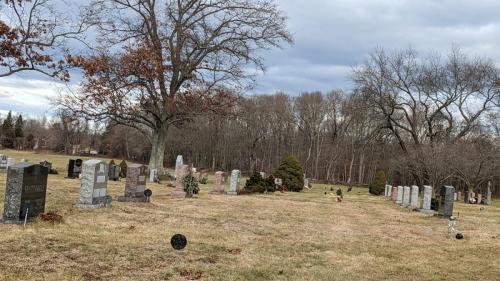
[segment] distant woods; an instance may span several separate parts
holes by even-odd
[[[468,58],[455,49],[445,58],[420,58],[412,49],[394,53],[374,52],[366,62],[353,72],[356,87],[353,91],[309,92],[294,96],[284,93],[241,97],[230,116],[211,113],[193,117],[183,124],[171,129],[166,139],[165,164],[171,167],[178,153],[197,167],[221,170],[241,169],[249,174],[254,171],[270,172],[276,169],[284,158],[290,155],[296,156],[303,166],[307,177],[324,181],[357,184],[369,184],[379,170],[383,170],[391,184],[418,185],[436,185],[451,184],[461,189],[477,190],[484,188],[490,180],[499,194],[500,170],[500,134],[498,105],[499,89],[497,68],[490,61]],[[78,119],[69,119],[70,113],[61,111],[59,121],[52,122],[48,128],[64,128],[57,139],[55,131],[50,135],[48,147],[60,151],[68,146],[91,147],[100,153],[115,157],[122,157],[147,162],[151,148],[140,133],[112,122],[104,123],[96,128]]]

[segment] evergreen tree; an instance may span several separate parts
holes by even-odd
[[[16,120],[15,124],[14,133],[16,138],[20,138],[24,137],[24,133],[23,131],[24,125],[22,115],[19,115],[17,119]]]
[[[381,171],[381,170],[377,172],[373,181],[372,182],[369,186],[369,193],[373,194],[374,195],[382,195],[383,191],[384,193],[386,182],[386,177],[384,171]]]
[[[278,169],[274,174],[274,178],[280,178],[288,191],[299,192],[304,188],[304,174],[303,169],[298,160],[295,157],[291,156],[284,159],[280,165]]]
[[[3,137],[2,135],[1,142],[2,146],[6,147],[7,148],[13,148],[14,144],[15,133],[14,130],[14,125],[12,117],[12,113],[10,110],[6,118],[3,122],[2,127],[2,131]]]

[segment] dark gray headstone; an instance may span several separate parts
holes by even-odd
[[[440,192],[440,205],[439,212],[443,217],[448,218],[452,216],[453,214],[453,210],[454,198],[455,188],[452,186],[442,186]]]
[[[8,163],[8,157],[5,155],[0,155],[0,169],[7,169]]]
[[[118,181],[120,179],[120,175],[121,167],[118,165],[109,165],[109,180],[116,181]]]
[[[3,219],[5,223],[18,223],[23,222],[25,218],[30,219],[37,217],[45,211],[45,203],[48,174],[48,169],[45,167],[38,164],[21,163],[9,167],[7,175],[7,184],[5,196],[4,214]]]

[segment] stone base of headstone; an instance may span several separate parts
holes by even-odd
[[[147,200],[146,196],[140,197],[135,197],[123,196],[119,196],[117,199],[118,202],[127,202],[142,203],[146,203],[147,201]]]
[[[106,199],[106,201],[98,204],[84,204],[79,202],[74,205],[75,208],[82,209],[94,209],[103,208],[111,206],[112,202],[112,198],[111,196],[107,196]]]
[[[225,193],[227,194],[225,195],[238,195],[238,193],[236,192],[229,191]]]
[[[437,213],[435,210],[428,210],[422,209],[418,209],[418,212],[425,214],[431,214],[433,215]]]
[[[17,224],[19,225],[24,224],[24,220],[5,220],[1,219],[0,222],[0,224]],[[31,223],[30,222],[34,221],[33,217],[32,219],[27,219],[27,223]]]

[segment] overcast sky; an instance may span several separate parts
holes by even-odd
[[[496,0],[309,0],[278,0],[279,5],[289,18],[289,28],[294,36],[295,44],[282,50],[273,50],[265,54],[267,71],[259,77],[254,93],[272,93],[276,91],[283,91],[293,94],[314,90],[327,91],[339,88],[348,89],[352,87],[349,77],[352,68],[363,62],[369,52],[378,47],[390,50],[411,47],[421,53],[435,52],[446,53],[453,46],[459,46],[467,55],[489,57],[500,66],[500,53],[497,49],[500,45],[500,1]],[[0,78],[0,112],[10,110],[37,115],[48,113],[50,106],[47,98],[57,94],[57,83],[41,78],[36,79],[32,74],[24,74],[13,77]],[[73,79],[72,83],[79,83]]]

